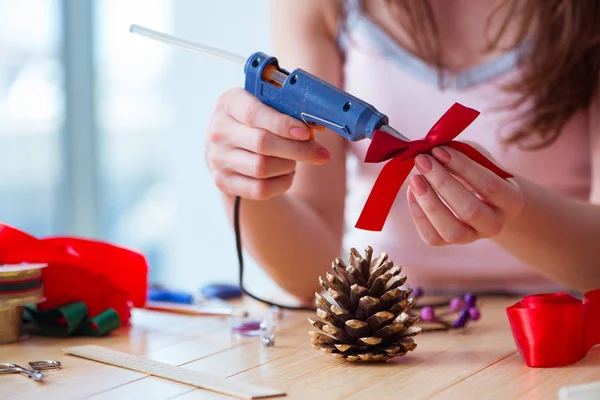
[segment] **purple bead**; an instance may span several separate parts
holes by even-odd
[[[435,313],[433,308],[429,306],[426,306],[421,309],[420,314],[420,318],[424,321],[434,321],[435,319]]]
[[[474,307],[477,299],[476,295],[470,294],[472,293],[468,293],[464,295],[464,301],[466,302],[468,306]]]
[[[471,307],[470,309],[469,307],[469,313],[470,319],[474,320],[475,321],[479,320],[481,316],[480,311],[480,310],[475,307]]]
[[[459,310],[463,305],[463,301],[461,298],[455,297],[450,300],[449,309],[450,312],[455,312]]]
[[[467,319],[462,317],[460,317],[456,319],[453,324],[453,327],[459,329],[459,328],[463,328],[466,325]]]
[[[422,289],[417,287],[418,288],[414,288],[413,293],[413,297],[416,298],[421,297],[423,295],[423,291]]]
[[[465,309],[467,308],[463,309],[459,312],[459,318],[461,318],[465,320],[465,322],[470,318],[469,309]]]

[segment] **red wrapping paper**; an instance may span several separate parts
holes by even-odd
[[[391,136],[383,131],[375,131],[364,161],[368,163],[375,163],[390,160],[382,169],[373,187],[355,226],[360,229],[376,231],[381,231],[384,225],[398,192],[414,166],[414,158],[421,153],[430,153],[433,148],[437,146],[445,145],[463,153],[472,159],[503,178],[509,178],[513,176],[499,168],[473,147],[463,142],[453,140],[478,117],[479,111],[455,103],[433,126],[423,139],[407,142]]]
[[[44,287],[44,301],[37,306],[41,309],[45,310],[76,301],[83,301],[87,306],[90,319],[109,308],[113,308],[119,315],[122,326],[129,323],[131,307],[144,307],[146,303],[148,266],[144,257],[139,253],[106,243],[71,237],[58,237],[39,239],[12,227],[0,224],[0,264],[39,263],[49,264],[42,271],[42,280]]]
[[[529,295],[506,309],[512,333],[517,347],[528,367],[559,367],[573,364],[584,358],[592,347],[600,343],[600,289],[585,293],[583,302],[567,293]]]

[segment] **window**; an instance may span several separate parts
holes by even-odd
[[[0,221],[27,231],[34,235],[48,235],[55,232],[58,226],[60,215],[57,211],[60,200],[60,166],[59,133],[64,116],[63,107],[64,94],[62,80],[62,66],[60,56],[61,25],[59,1],[54,0],[0,0],[0,90]]]
[[[96,114],[98,141],[100,218],[102,235],[112,242],[137,249],[146,255],[151,266],[151,280],[156,281],[164,259],[168,227],[172,220],[175,206],[167,166],[166,142],[172,137],[173,102],[169,100],[170,65],[173,49],[139,37],[129,32],[130,24],[135,23],[165,32],[172,31],[172,2],[161,0],[104,0],[94,3],[95,27]]]
[[[256,51],[270,52],[267,0],[246,1],[242,0],[104,0],[100,1],[68,0],[0,0],[0,220],[39,237],[54,235],[79,235],[133,248],[145,254],[151,266],[150,280],[195,292],[205,283],[211,281],[237,282],[237,268],[234,238],[218,192],[204,162],[204,134],[218,96],[226,89],[244,84],[243,66],[194,54],[140,37],[129,32],[130,24],[137,24],[195,41],[203,42],[247,56]],[[264,293],[265,278],[248,257],[247,284],[258,294]]]

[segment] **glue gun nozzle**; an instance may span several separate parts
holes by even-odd
[[[405,136],[401,134],[393,128],[388,125],[381,125],[380,130],[398,139],[408,142],[411,140],[405,137]]]

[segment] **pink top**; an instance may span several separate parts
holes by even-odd
[[[577,114],[565,127],[563,134],[553,145],[542,150],[532,151],[520,150],[515,147],[505,148],[499,139],[509,133],[518,111],[493,111],[510,97],[500,86],[519,75],[515,52],[506,54],[493,61],[461,73],[453,79],[448,79],[445,90],[438,89],[437,72],[405,51],[359,9],[357,1],[349,1],[346,25],[340,32],[340,43],[345,55],[344,74],[346,91],[370,103],[390,118],[390,125],[412,140],[421,138],[445,111],[455,102],[477,109],[482,115],[456,139],[477,142],[490,152],[501,167],[555,192],[587,201],[591,184],[588,113]],[[407,183],[402,187],[382,232],[372,232],[355,229],[354,225],[383,164],[366,164],[362,163],[369,141],[365,140],[350,145],[346,222],[347,226],[344,248],[355,247],[361,251],[367,244],[373,246],[375,253],[387,252],[396,263],[402,265],[410,286],[421,286],[430,291],[498,291],[511,290],[524,293],[562,290],[557,285],[549,281],[489,240],[481,240],[472,244],[431,247],[422,241],[413,223],[406,200]]]

